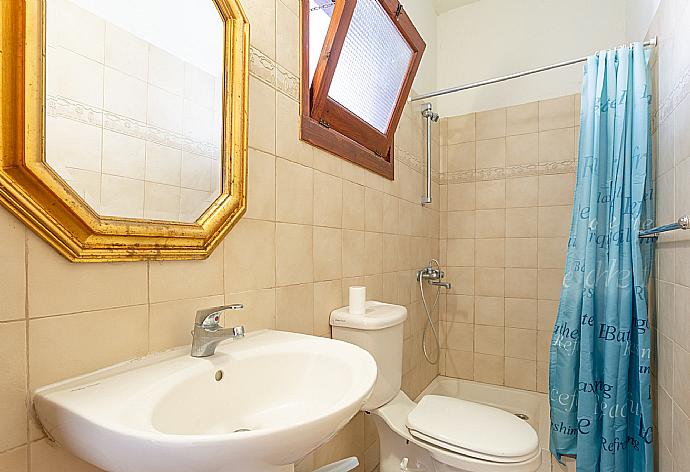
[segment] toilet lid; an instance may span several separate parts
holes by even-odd
[[[442,448],[468,456],[498,462],[518,462],[532,458],[539,449],[538,437],[534,429],[525,421],[506,411],[488,406],[455,398],[435,395],[427,395],[422,398],[418,405],[408,414],[407,425],[412,436]]]

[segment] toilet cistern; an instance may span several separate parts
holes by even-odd
[[[216,348],[220,342],[229,339],[237,340],[243,338],[245,334],[245,330],[244,326],[236,326],[232,328],[223,328],[220,323],[220,315],[225,311],[242,310],[243,304],[232,304],[230,305],[220,306],[198,310],[196,316],[192,334],[191,357],[205,357],[212,356],[215,352]]]

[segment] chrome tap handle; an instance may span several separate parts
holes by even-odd
[[[198,310],[196,313],[195,324],[196,324],[205,328],[209,328],[214,329],[220,327],[220,314],[225,311],[240,310],[244,308],[242,304],[230,304],[232,305],[219,306]]]

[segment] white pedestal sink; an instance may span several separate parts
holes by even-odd
[[[324,338],[268,330],[248,334],[245,339],[221,344],[213,357],[192,358],[187,347],[131,361],[39,389],[33,393],[34,406],[47,434],[73,454],[107,471],[116,472],[282,472],[330,438],[355,415],[371,393],[377,374],[375,361],[367,352],[351,344]]]

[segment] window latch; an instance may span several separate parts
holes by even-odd
[[[403,5],[400,3],[398,3],[398,6],[396,10],[395,15],[396,20],[398,19],[401,14],[403,9]]]
[[[323,118],[319,120],[319,124],[323,127],[329,129],[331,128],[330,124],[327,122],[323,119]]]

